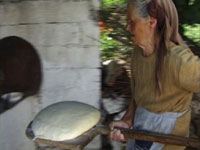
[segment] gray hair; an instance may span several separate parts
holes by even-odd
[[[148,4],[150,0],[128,0],[128,6],[130,4],[134,5],[135,9],[136,9],[136,13],[141,17],[144,19],[147,19],[148,15],[149,17],[148,10]]]

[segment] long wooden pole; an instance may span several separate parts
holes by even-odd
[[[157,133],[152,133],[141,131],[137,131],[128,129],[120,128],[115,128],[118,129],[124,134],[125,138],[130,139],[141,140],[148,141],[157,142],[165,144],[175,145],[184,146],[195,148],[198,150],[200,149],[200,139],[194,138],[189,138],[172,135],[161,134]],[[106,126],[100,126],[96,125],[98,126],[94,128],[85,133],[81,136],[73,140],[63,141],[60,142],[47,140],[43,139],[35,139],[35,142],[46,144],[58,147],[63,149],[74,150],[82,150],[95,136],[99,134],[103,134],[107,135],[110,134],[111,130]],[[30,123],[26,130],[26,135],[31,139],[35,138],[31,128],[31,123]]]
[[[190,138],[177,136],[173,135],[169,135],[165,134],[156,133],[141,131],[132,130],[128,129],[121,128],[117,128],[115,129],[119,129],[124,135],[126,139],[131,139],[147,141],[158,142],[158,143],[174,145],[185,146],[195,148],[200,148],[200,139],[198,138]],[[104,126],[100,127],[99,126],[99,130],[98,128],[100,134],[109,134],[111,132],[109,128],[107,127],[102,127]]]

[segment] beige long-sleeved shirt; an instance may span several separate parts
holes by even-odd
[[[160,96],[156,95],[155,82],[155,74],[156,52],[146,58],[142,54],[142,49],[138,48],[138,47],[134,49],[132,56],[132,68],[133,95],[137,105],[147,109],[152,112],[158,113],[171,112],[182,112],[189,109],[192,97],[194,92],[200,92],[200,59],[191,52],[191,50],[187,49],[175,44],[171,43],[167,54],[164,59],[163,69],[162,76],[163,92]]]
[[[194,92],[200,92],[200,59],[196,56],[189,50],[175,44],[171,43],[167,54],[164,59],[162,78],[163,92],[160,96],[156,95],[155,86],[155,73],[156,53],[153,53],[151,56],[145,57],[142,54],[142,49],[138,48],[139,47],[135,48],[132,57],[131,70],[132,68],[132,90],[133,96],[137,105],[147,109],[148,110],[155,113],[174,112],[182,112],[188,110],[184,115],[177,119],[175,126],[171,134],[182,136],[189,136],[190,117],[191,117],[190,105],[192,98]],[[170,150],[174,149],[178,150],[182,150],[185,148],[181,146],[171,145],[165,145],[163,150]]]

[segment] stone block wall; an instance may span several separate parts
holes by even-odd
[[[96,18],[99,5],[99,0],[0,0],[0,38],[11,36],[18,36],[30,42],[36,49],[39,54],[41,60],[43,77],[41,90],[39,94],[28,98],[12,109],[0,115],[0,149],[5,150],[32,150],[36,149],[34,143],[26,138],[25,133],[25,129],[28,124],[33,118],[39,110],[55,102],[69,100],[85,102],[98,107],[99,105],[100,93],[100,72],[98,68],[100,67],[99,44],[99,30]]]

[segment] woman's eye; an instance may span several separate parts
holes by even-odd
[[[133,29],[135,25],[135,22],[131,20],[128,20],[127,23],[126,27],[128,27],[129,25],[130,29]]]
[[[133,26],[134,26],[134,22],[132,21],[130,21],[130,25]]]

